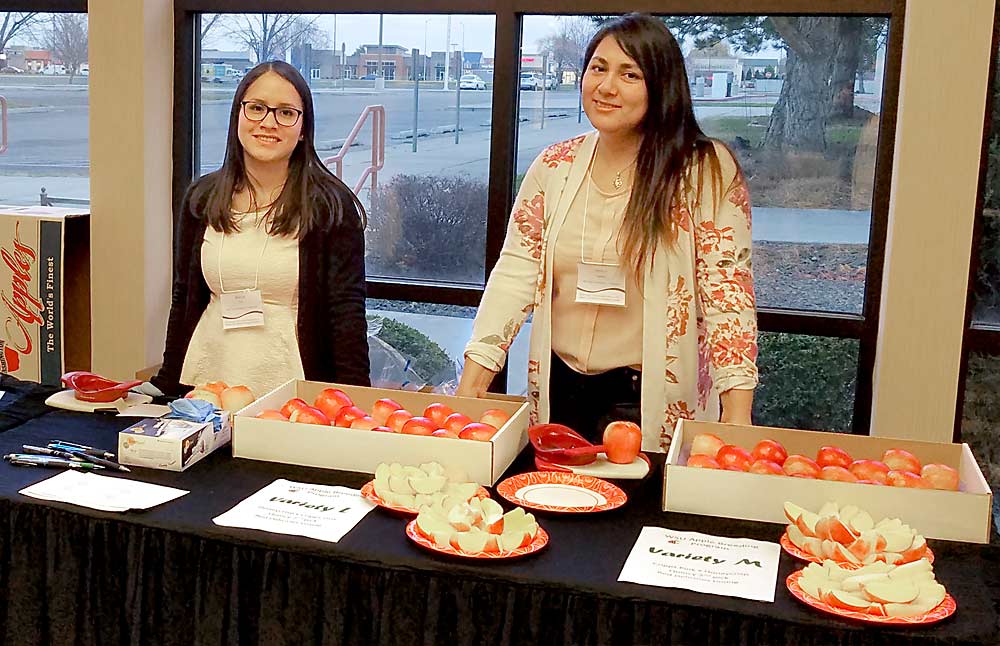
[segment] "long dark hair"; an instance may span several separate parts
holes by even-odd
[[[201,179],[192,191],[192,202],[196,205],[195,212],[204,217],[215,230],[230,233],[237,230],[231,211],[233,193],[248,189],[252,207],[257,207],[244,161],[244,151],[238,137],[238,126],[242,100],[249,86],[261,76],[269,72],[276,73],[293,85],[303,103],[301,138],[290,156],[286,182],[279,196],[268,208],[266,215],[271,217],[268,227],[270,235],[296,236],[301,240],[310,230],[343,224],[364,227],[365,209],[353,192],[322,163],[314,147],[315,118],[312,97],[308,85],[297,69],[283,61],[268,61],[257,65],[246,74],[237,87],[231,107],[225,157],[222,167]]]
[[[625,53],[635,61],[643,74],[648,98],[647,111],[639,127],[642,139],[636,163],[636,175],[630,199],[625,211],[620,239],[624,239],[622,254],[632,264],[636,277],[640,276],[646,259],[651,257],[658,243],[671,244],[676,241],[679,224],[673,216],[693,181],[693,175],[698,176],[696,200],[701,200],[701,178],[707,161],[714,193],[721,189],[722,175],[714,140],[703,133],[695,118],[683,56],[676,40],[662,21],[647,14],[631,13],[605,22],[591,40],[585,52],[584,63],[587,69],[599,43],[607,36],[613,37]]]

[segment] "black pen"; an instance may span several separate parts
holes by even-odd
[[[48,443],[50,448],[56,448],[51,445],[59,445],[59,448],[66,450],[74,450],[91,456],[95,456],[110,460],[115,459],[115,454],[110,452],[80,444],[61,440],[52,440]]]
[[[54,468],[65,468],[81,470],[103,470],[105,467],[89,462],[78,462],[62,458],[31,454],[8,454],[3,457],[13,465],[26,466],[34,466]]]
[[[81,451],[66,451],[72,456],[104,467],[110,469],[126,472],[130,472],[130,469],[122,465],[100,457],[86,454]]]
[[[49,447],[48,448],[29,445],[22,445],[23,452],[27,454],[31,454],[58,457],[75,461],[84,462],[89,462],[91,457],[83,458],[79,457],[68,451]]]

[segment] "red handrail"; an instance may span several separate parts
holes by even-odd
[[[3,154],[7,149],[8,138],[7,133],[7,100],[2,96],[0,96],[0,154]]]
[[[334,165],[334,174],[343,179],[343,160],[369,116],[372,118],[372,141],[371,164],[365,168],[360,178],[352,189],[357,194],[368,178],[371,178],[371,192],[374,193],[377,187],[377,175],[384,165],[385,143],[385,108],[380,105],[372,105],[365,108],[337,154],[323,160],[324,165]]]

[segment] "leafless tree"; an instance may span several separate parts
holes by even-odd
[[[70,76],[69,82],[72,83],[74,77],[79,71],[82,64],[88,61],[88,27],[86,14],[72,13],[54,13],[52,17],[52,26],[47,44],[54,57],[62,62]]]
[[[204,46],[208,40],[209,35],[216,27],[220,26],[220,20],[224,14],[210,14],[206,13],[201,15],[201,26],[200,33],[202,46]]]
[[[570,70],[574,72],[579,83],[585,62],[582,60],[588,43],[598,28],[591,19],[583,17],[560,17],[556,32],[539,40],[537,44],[541,53],[548,54],[550,62],[554,64],[558,70]]]
[[[0,52],[2,52],[11,41],[17,36],[33,38],[34,34],[34,30],[41,22],[45,16],[39,12],[0,12]]]
[[[307,16],[299,14],[244,14],[227,16],[226,21],[228,38],[239,43],[254,54],[257,62],[283,58],[290,48],[297,45],[306,44],[321,47],[329,42],[327,35],[317,24],[318,16]]]

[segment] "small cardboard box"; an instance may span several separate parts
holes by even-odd
[[[0,371],[24,380],[58,386],[61,375],[70,370],[89,370],[91,361],[89,213],[85,210],[41,206],[21,207],[0,205],[0,318],[7,322],[0,329]]]
[[[822,432],[680,420],[676,426],[664,471],[663,510],[787,524],[782,507],[787,500],[815,512],[827,501],[855,505],[867,511],[877,520],[884,517],[897,517],[929,538],[979,543],[989,543],[992,507],[992,493],[967,444],[953,444]],[[926,490],[788,477],[686,467],[693,437],[700,433],[713,433],[726,442],[751,450],[761,439],[772,439],[781,443],[790,454],[800,454],[813,458],[822,446],[835,445],[847,451],[855,459],[879,459],[887,448],[910,450],[923,464],[940,463],[959,470],[960,491]]]
[[[182,472],[216,449],[230,442],[232,431],[231,415],[225,414],[219,431],[215,431],[212,421],[196,422],[178,419],[151,418],[143,419],[119,432],[118,459],[121,464]]]
[[[463,469],[471,479],[486,485],[494,484],[526,444],[529,407],[523,398],[501,395],[480,399],[454,397],[440,394],[403,391],[293,380],[279,387],[237,413],[234,419],[233,455],[237,457],[340,470],[373,473],[378,464],[397,462],[414,465],[431,461]],[[511,417],[488,442],[368,431],[254,418],[263,409],[280,409],[287,400],[296,397],[312,402],[321,390],[328,387],[339,388],[348,394],[357,406],[369,412],[377,399],[391,398],[415,415],[419,415],[430,403],[440,402],[476,420],[487,410],[496,408],[509,413]]]

